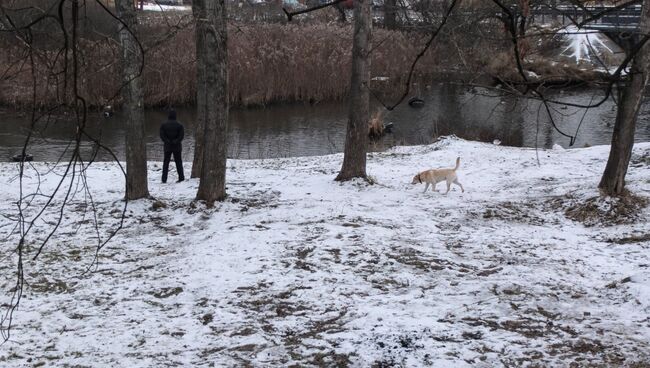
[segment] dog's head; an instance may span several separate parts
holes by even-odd
[[[418,173],[418,174],[414,176],[411,184],[421,184],[422,182],[421,173]]]

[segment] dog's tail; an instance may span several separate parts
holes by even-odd
[[[456,165],[454,169],[455,172],[459,167],[460,165],[460,157],[457,157],[456,161]]]

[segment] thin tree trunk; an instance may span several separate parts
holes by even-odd
[[[203,33],[197,32],[195,37],[197,54],[196,69],[197,67],[197,89],[196,93],[197,117],[195,124],[195,143],[193,163],[191,174],[191,178],[200,178],[202,169],[204,150],[204,133],[207,109],[206,102],[207,90],[205,72],[206,62],[204,53],[199,53],[198,50],[204,42]],[[195,20],[198,26],[199,14],[194,14]]]
[[[613,195],[619,195],[623,193],[625,185],[625,179],[633,147],[636,122],[643,98],[643,93],[648,83],[650,75],[650,46],[646,43],[635,56],[632,63],[628,84],[624,87],[620,96],[610,152],[607,164],[599,185],[604,194]],[[641,17],[639,35],[645,35],[650,33],[650,0],[644,0]]]
[[[206,102],[204,132],[203,162],[201,170],[200,181],[196,199],[206,201],[208,206],[213,205],[214,201],[223,200],[226,195],[225,188],[227,141],[226,141],[228,117],[227,58],[227,43],[226,10],[225,0],[194,0],[195,14],[199,15],[196,26],[196,33],[202,32],[202,42],[197,45],[197,55],[201,54],[206,62],[203,75],[206,82],[198,81],[197,86],[205,86]]]
[[[366,178],[366,157],[368,141],[368,129],[370,101],[369,87],[370,79],[370,57],[369,52],[371,44],[371,0],[355,0],[354,15],[355,20],[352,58],[352,69],[350,93],[348,111],[348,120],[343,163],[340,171],[335,180],[344,181],[357,177]]]
[[[118,17],[125,23],[119,25],[119,36],[121,48],[121,58],[122,80],[125,85],[122,91],[123,103],[123,111],[127,126],[126,137],[126,198],[130,200],[148,197],[147,166],[144,118],[144,97],[142,85],[141,69],[144,56],[137,41],[137,19],[135,6],[132,0],[115,0]]]
[[[339,15],[339,19],[338,17],[339,22],[344,23],[346,23],[347,19],[344,7],[343,8],[343,3],[338,3],[334,5],[334,8],[338,11]]]
[[[385,28],[392,30],[396,29],[397,24],[396,19],[397,9],[397,5],[396,0],[384,0],[384,24]]]

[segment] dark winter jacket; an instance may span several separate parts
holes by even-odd
[[[174,119],[170,119],[161,125],[160,130],[160,137],[164,143],[164,152],[178,152],[182,151],[182,147],[181,142],[184,137],[184,130],[183,125]]]

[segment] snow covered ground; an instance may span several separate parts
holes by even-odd
[[[599,32],[587,29],[580,29],[575,26],[571,25],[561,29],[558,33],[560,35],[565,35],[568,45],[560,54],[561,55],[568,54],[566,55],[574,59],[576,63],[584,60],[591,61],[594,54],[597,56],[604,53],[613,53],[612,49],[606,44],[607,37],[603,34]]]
[[[11,340],[0,347],[1,367],[44,366],[109,367],[230,366],[479,367],[510,366],[648,366],[650,358],[650,210],[638,204],[650,196],[650,143],[636,144],[627,184],[636,197],[625,206],[614,200],[597,198],[596,186],[607,159],[608,146],[568,150],[540,150],[503,147],[448,138],[427,146],[403,147],[369,155],[368,171],[377,184],[333,182],[342,155],[249,161],[229,160],[228,199],[211,210],[192,202],[198,181],[159,184],[160,163],[150,163],[150,191],[159,201],[146,200],[130,203],[124,228],[99,254],[99,263],[92,273],[83,273],[94,258],[93,220],[80,192],[66,210],[64,225],[36,261],[26,260],[26,294],[15,316]],[[1,164],[0,227],[3,304],[13,284],[16,236],[11,234],[17,194],[16,164]],[[97,163],[90,167],[87,177],[101,222],[101,235],[119,222],[123,180],[115,164]],[[446,196],[410,184],[412,176],[424,168],[452,166],[457,155],[463,157],[458,175],[466,193],[455,188]],[[48,213],[30,238],[29,256],[52,225],[55,213]],[[60,168],[42,177],[42,191],[55,185]],[[27,182],[37,181],[33,169]],[[610,209],[619,209],[619,216],[611,216]]]

